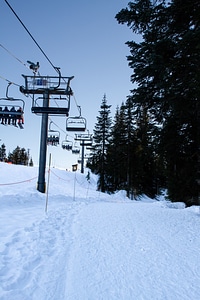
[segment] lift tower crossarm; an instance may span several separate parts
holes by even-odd
[[[75,76],[67,77],[61,77],[61,78],[54,76],[27,76],[22,74],[25,80],[25,86],[20,86],[20,91],[25,94],[43,94],[48,88],[48,92],[49,94],[58,95],[69,95],[69,96],[73,94],[71,89],[70,86],[70,82],[74,77]]]

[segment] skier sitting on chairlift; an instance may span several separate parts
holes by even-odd
[[[15,107],[13,106],[10,111],[11,112],[10,116],[12,123],[12,125],[16,126],[17,117],[15,113],[16,111]]]
[[[21,107],[16,111],[19,112],[19,115],[17,115],[17,118],[18,124],[21,128],[23,123],[24,125],[23,111]]]
[[[7,120],[9,125],[10,124],[9,115],[7,114],[3,114],[2,120],[1,124],[7,124]],[[9,112],[9,110],[7,106],[3,109],[3,112]]]

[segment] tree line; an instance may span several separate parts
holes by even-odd
[[[113,121],[110,116],[110,107],[107,103],[106,95],[104,95],[94,131],[94,144],[91,156],[88,161],[88,165],[94,173],[99,174],[99,189],[104,192],[113,192],[120,189],[127,189],[127,195],[131,198],[144,193],[151,197],[155,197],[162,188],[167,189],[169,199],[173,201],[182,201],[187,205],[200,204],[200,85],[200,2],[196,0],[179,0],[165,1],[135,0],[117,14],[116,19],[119,24],[125,24],[131,29],[133,33],[141,36],[140,43],[133,40],[126,43],[130,50],[130,54],[127,58],[129,66],[132,70],[131,81],[134,86],[126,100],[117,109]]]
[[[0,161],[19,165],[32,166],[33,166],[33,161],[31,156],[30,158],[29,150],[27,150],[24,148],[22,147],[21,149],[18,145],[11,153],[10,150],[7,156],[6,152],[6,148],[5,144],[2,144],[0,147]]]

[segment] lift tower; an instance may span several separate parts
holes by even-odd
[[[20,86],[20,91],[24,94],[33,94],[32,107],[32,112],[42,116],[41,129],[40,149],[39,166],[39,172],[38,177],[37,190],[45,194],[46,187],[45,178],[46,158],[47,144],[48,122],[48,115],[64,115],[68,118],[70,106],[70,97],[72,94],[70,83],[74,76],[68,77],[57,76],[42,76],[34,74],[34,76],[30,76],[22,75],[25,80],[25,86]],[[56,103],[61,106],[53,106],[53,102],[55,102],[50,99],[55,100],[56,98]],[[42,95],[42,97],[37,97],[35,100],[35,95]],[[40,105],[40,100],[42,99],[42,105]]]
[[[82,146],[81,163],[81,173],[84,173],[84,147],[91,146],[92,146],[92,134],[89,134],[89,131],[88,134],[75,134],[75,136],[74,140],[76,141],[80,141],[80,146]]]

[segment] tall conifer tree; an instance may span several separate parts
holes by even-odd
[[[99,175],[98,187],[100,191],[105,192],[107,188],[106,183],[106,178],[107,160],[106,162],[107,156],[107,148],[109,143],[111,126],[112,121],[111,118],[110,113],[111,113],[110,109],[111,105],[108,105],[107,102],[106,95],[104,94],[100,108],[99,115],[98,117],[97,115],[97,122],[95,125],[93,139],[94,143],[94,147],[93,152],[91,156],[88,161],[88,165],[94,173]]]
[[[6,157],[6,147],[4,143],[3,143],[0,148],[0,161],[5,161]]]
[[[151,117],[159,129],[159,142],[156,136],[159,147],[156,149],[160,151],[155,156],[163,155],[163,159],[169,195],[171,200],[178,201],[184,201],[187,205],[200,203],[200,108],[199,104],[200,86],[200,4],[199,0],[173,0],[169,2],[164,1],[136,0],[129,3],[127,8],[120,11],[116,16],[119,23],[126,23],[134,32],[142,35],[142,41],[138,43],[133,41],[127,42],[131,55],[128,57],[129,65],[134,71],[131,77],[132,83],[137,83],[138,87],[132,90],[132,101],[137,105],[140,110],[144,106],[147,110],[147,115]],[[152,136],[152,130],[148,133]]]
[[[125,189],[127,184],[127,147],[127,128],[125,122],[125,107],[122,102],[121,108],[117,107],[113,122],[111,133],[111,137],[109,142],[107,160],[109,167],[106,174],[107,178],[107,182],[109,182],[110,191],[114,192],[115,191],[121,189]]]

